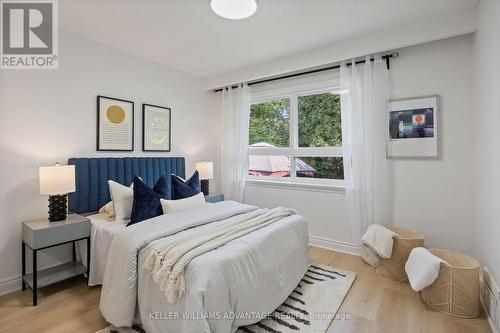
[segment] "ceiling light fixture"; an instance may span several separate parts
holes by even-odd
[[[224,18],[234,20],[244,19],[250,17],[256,12],[257,8],[257,4],[256,0],[211,0],[210,3],[211,9],[218,15]]]

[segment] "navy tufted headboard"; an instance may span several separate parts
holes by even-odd
[[[125,157],[123,158],[70,158],[67,164],[75,165],[76,183],[76,192],[69,194],[69,212],[78,213],[83,213],[96,212],[105,204],[110,201],[110,196],[107,181],[113,180],[128,187],[132,182],[134,176],[140,176],[147,185],[152,187],[158,178],[162,175],[168,175],[175,174],[185,178],[185,159],[182,157]],[[172,177],[166,177],[169,183]]]

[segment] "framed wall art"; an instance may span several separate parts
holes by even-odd
[[[438,96],[425,97],[399,100],[393,100],[388,102],[388,118],[389,126],[387,146],[387,157],[414,158],[429,158],[438,157],[438,137],[439,133],[438,120]]]
[[[134,147],[134,102],[125,100],[102,96],[97,96],[97,151],[133,151]]]
[[[142,104],[143,118],[143,151],[167,152],[171,152],[171,108],[148,104]]]

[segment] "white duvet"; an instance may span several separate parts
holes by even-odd
[[[123,232],[126,228],[126,223],[115,223],[113,218],[109,218],[105,213],[96,214],[87,216],[91,221],[91,250],[90,273],[88,281],[89,286],[102,285],[108,250],[114,235]],[[77,254],[77,258],[83,265],[87,265],[87,240],[78,241]]]
[[[258,322],[262,313],[271,312],[285,300],[303,276],[308,266],[307,248],[308,244],[307,224],[303,218],[297,215],[292,215],[270,225],[230,242],[223,246],[193,259],[185,271],[186,294],[174,304],[170,304],[151,277],[145,266],[146,257],[156,247],[168,241],[168,237],[189,228],[207,224],[213,224],[235,215],[255,210],[257,207],[227,201],[184,212],[164,215],[127,227],[125,231],[114,235],[108,250],[100,307],[105,319],[115,326],[131,326],[137,312],[147,333],[161,332],[192,333],[232,333],[240,326]]]

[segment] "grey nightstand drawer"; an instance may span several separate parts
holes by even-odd
[[[23,241],[32,249],[38,249],[63,243],[72,241],[72,240],[85,238],[90,236],[91,225],[90,220],[79,215],[72,214],[69,215],[67,220],[59,222],[49,222],[46,220],[36,220],[23,223],[22,232]]]

